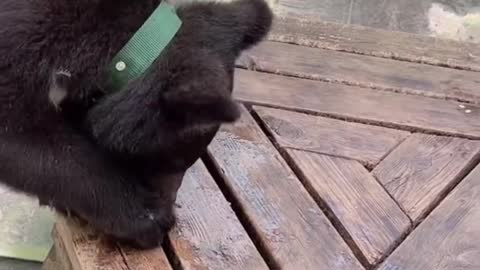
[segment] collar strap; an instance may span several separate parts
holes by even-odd
[[[182,23],[180,19],[177,15],[174,7],[163,0],[157,8],[127,43],[114,57],[108,67],[108,91],[118,91],[131,81],[136,79],[142,75],[153,63],[158,58],[161,53],[172,40],[180,28]]]

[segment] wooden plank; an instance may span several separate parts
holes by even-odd
[[[316,196],[317,200],[325,204],[336,217],[370,264],[374,265],[390,251],[408,230],[411,224],[409,219],[383,188],[360,163],[356,161],[295,150],[287,150],[288,154],[301,173],[307,186]]]
[[[329,22],[316,21],[309,18],[294,18],[290,16],[284,17],[280,16],[274,22],[273,29],[269,36],[270,40],[297,44],[333,50],[401,60],[456,68],[476,71],[480,71],[480,48],[476,43],[461,42],[401,32],[394,32],[355,25],[348,25]]]
[[[72,266],[71,270],[129,270],[119,250],[116,245],[111,245],[102,240],[102,238],[92,230],[86,227],[85,228],[81,228],[74,223],[70,222],[63,218],[60,218],[55,227],[57,237],[54,241],[60,241],[69,260]]]
[[[412,94],[441,98],[445,98],[476,103],[480,102],[480,79],[477,72],[466,71],[419,64],[367,56],[352,54],[275,42],[265,42],[243,54],[237,64],[243,67],[273,73],[325,81]]]
[[[121,246],[121,252],[129,269],[134,270],[172,270],[172,267],[171,267],[164,251],[162,248],[158,248],[150,250],[140,251],[125,246]]]
[[[267,139],[256,139],[250,140],[254,134],[261,134],[260,129],[255,127],[256,131],[252,131],[253,123],[246,130],[241,126],[224,126],[210,147],[211,155],[215,163],[220,170],[225,180],[225,184],[231,192],[257,235],[261,243],[275,264],[275,269],[311,269],[320,270],[363,269],[346,244],[289,168],[286,163],[270,143],[258,143]],[[246,136],[238,137],[239,133]]]
[[[478,166],[467,178],[463,180],[455,190],[428,217],[387,260],[379,269],[384,270],[451,270],[455,269],[470,270],[476,270],[480,269],[480,224],[480,166]]]
[[[373,90],[356,87],[288,77],[242,70],[237,70],[236,75],[234,95],[239,100],[260,105],[267,105],[309,112],[390,126],[412,129],[476,138],[480,138],[480,107],[470,105],[465,108],[454,102]]]
[[[238,269],[267,270],[267,266],[233,211],[203,164],[199,161],[190,169],[185,177],[178,195],[177,202],[179,206],[177,213],[178,219],[176,228],[170,234],[171,244],[181,265],[183,270],[196,270],[207,269],[211,270]]]
[[[419,222],[443,196],[450,188],[460,181],[465,174],[478,160],[480,149],[480,142],[448,137],[433,136],[429,135],[415,134],[410,137],[382,162],[375,169],[373,173],[389,192],[393,196],[412,219],[415,222]]]
[[[54,227],[52,234],[53,239],[55,240],[54,242],[54,246],[55,256],[60,267],[59,268],[63,270],[72,270],[73,268],[72,263],[67,253],[65,246],[61,237],[58,232],[58,230]]]
[[[160,248],[144,251],[135,250],[128,247],[122,246],[120,251],[117,246],[106,242],[90,228],[77,226],[76,224],[61,218],[54,229],[55,249],[57,264],[61,265],[60,269],[66,270],[107,269],[164,270],[171,270],[168,260],[163,250]]]
[[[300,149],[318,153],[354,159],[369,167],[373,167],[387,154],[411,133],[386,128],[361,124],[314,116],[282,110],[260,107],[253,107],[269,130],[273,135],[277,143],[282,147],[287,148]]]
[[[49,253],[47,257],[42,265],[41,270],[67,270],[62,265],[56,253],[55,248],[52,248]]]

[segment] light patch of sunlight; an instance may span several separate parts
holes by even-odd
[[[459,15],[449,10],[444,6],[437,3],[433,3],[428,11],[429,28],[433,36],[442,38],[455,39],[453,40],[475,42],[480,43],[480,9],[474,10],[465,15]]]

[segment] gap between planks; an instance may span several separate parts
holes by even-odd
[[[217,166],[211,154],[208,154],[201,158],[206,166],[208,171],[215,181],[226,200],[229,202],[232,209],[236,215],[240,222],[259,252],[262,257],[265,261],[270,270],[280,270],[281,268],[279,264],[275,260],[273,255],[251,223],[240,202],[236,199],[234,194],[227,186],[226,181],[219,171]]]
[[[474,120],[476,115],[480,114],[480,107],[472,106],[466,106],[449,101],[434,99],[418,96],[404,95],[371,90],[357,87],[334,85],[321,82],[302,79],[296,79],[278,75],[242,70],[238,70],[235,83],[234,98],[249,105],[256,105],[293,111],[316,115],[353,122],[368,124],[414,132],[416,131],[427,134],[442,135],[472,139],[480,139],[480,125]]]
[[[437,200],[442,200],[451,189],[459,183],[472,168],[478,164],[480,156],[480,142],[448,137],[443,137],[419,134],[414,134],[403,144],[374,169],[372,173],[398,202],[416,224],[420,220],[438,204]]]
[[[169,234],[169,246],[167,250],[175,251],[174,266],[178,266],[178,261],[184,270],[215,269],[247,269],[264,270],[268,269],[264,259],[260,255],[251,238],[245,230],[235,213],[204,164],[199,160],[186,174],[177,197],[177,224]]]
[[[369,265],[364,256],[360,251],[358,246],[356,245],[351,236],[326,203],[320,198],[316,194],[308,184],[306,184],[305,176],[292,159],[290,155],[286,152],[289,150],[279,145],[270,129],[259,115],[257,111],[250,107],[249,106],[249,111],[259,126],[269,139],[281,154],[307,189],[327,215],[340,233],[355,252],[356,256],[361,260],[367,269],[372,269],[385,261],[401,244],[410,234],[414,229],[420,225],[421,221],[417,221],[413,226],[409,226],[402,234],[392,245],[384,255],[373,265]],[[465,176],[471,172],[479,162],[479,156],[477,153],[474,158],[475,162],[467,163],[467,167],[464,167],[458,181],[454,182],[438,197],[440,199],[433,201],[422,220],[440,204],[448,195],[461,181]],[[412,219],[407,215],[405,211],[401,206],[372,173],[373,178],[377,182],[394,202],[397,207],[402,211],[412,224]],[[388,152],[391,153],[395,151],[401,143],[398,143],[395,148],[392,149]],[[409,137],[406,137],[401,141],[404,142]],[[389,155],[387,154],[384,158]]]
[[[405,231],[392,245],[378,261],[374,264],[370,264],[369,260],[367,259],[348,231],[337,216],[335,215],[333,210],[328,205],[316,192],[308,183],[305,176],[302,171],[288,153],[288,149],[295,150],[297,149],[283,147],[275,140],[274,136],[263,120],[253,108],[249,107],[249,112],[253,117],[258,125],[266,135],[293,171],[322,210],[324,212],[352,250],[357,258],[367,270],[373,269],[386,259],[403,241],[413,229],[410,225]],[[382,186],[383,190],[403,213],[410,223],[412,222],[406,213],[382,185],[378,181],[375,177],[373,178]],[[321,155],[355,161],[354,159],[326,154],[321,154]],[[298,150],[314,154],[320,154],[312,151],[307,151],[303,149]],[[402,140],[407,140],[408,136]]]
[[[318,116],[314,116],[288,111],[255,106],[252,111],[258,123],[264,124],[266,131],[278,145],[278,147],[289,149],[295,149],[347,159],[353,159],[363,164],[367,169],[371,169],[377,165],[388,153],[404,139],[408,137],[410,133],[393,129],[343,121]]]
[[[285,43],[268,41],[258,45],[243,53],[236,63],[237,67],[244,69],[304,79],[354,86],[376,90],[448,100],[466,103],[480,103],[480,93],[476,93],[480,83],[477,72],[458,70],[416,63],[407,63],[393,60],[361,55],[354,55],[317,48],[312,48],[299,45],[293,45]]]
[[[287,149],[281,147],[275,139],[273,135],[262,119],[254,109],[248,106],[248,112],[258,126],[263,132],[270,142],[292,170],[298,179],[325,214],[332,224],[336,229],[353,252],[356,257],[365,269],[369,270],[373,268],[378,264],[372,265],[362,251],[348,231],[334,212],[329,206],[316,192],[308,183],[303,173],[287,152]],[[392,252],[396,246],[392,246],[392,250],[387,253],[385,257]],[[379,262],[384,260],[383,256],[379,261]],[[353,159],[345,158],[346,159],[354,161]],[[319,154],[314,152],[310,153]],[[343,158],[342,156],[337,158]]]
[[[401,131],[409,132],[413,134],[418,133],[430,135],[434,135],[475,140],[480,140],[480,138],[472,137],[467,135],[459,134],[453,134],[446,132],[431,130],[424,129],[413,127],[378,121],[366,119],[361,119],[338,115],[330,113],[317,112],[312,110],[305,109],[299,108],[294,108],[286,106],[259,102],[247,101],[236,99],[248,107],[257,106],[294,112],[300,113],[313,116],[322,117],[353,123],[356,123],[374,126],[387,128],[394,129]]]
[[[394,201],[397,206],[411,222],[413,222],[405,210],[379,180],[375,176],[373,173],[373,169],[408,139],[413,134],[409,133],[403,133],[396,134],[398,138],[394,146],[390,146],[379,160],[372,164],[360,159],[356,159],[350,156],[345,156],[324,152],[320,152],[300,147],[294,147],[283,144],[283,146],[275,135],[272,127],[267,124],[267,119],[264,117],[271,115],[279,116],[280,112],[276,110],[272,110],[268,115],[269,110],[265,110],[265,108],[259,107],[248,107],[249,112],[258,125],[277,149],[292,167],[297,167],[292,162],[290,155],[286,152],[290,150],[297,150],[309,153],[348,160],[356,161],[363,165],[367,169],[369,173],[382,188],[387,195]],[[319,116],[313,116],[305,115],[305,117],[321,117]],[[296,117],[294,121],[301,122]],[[388,136],[395,136],[391,132]],[[262,115],[259,114],[263,111]]]
[[[401,32],[395,32],[356,25],[346,25],[337,23],[314,20],[310,18],[295,18],[291,16],[283,17],[277,16],[274,22],[273,27],[268,39],[272,41],[277,41],[292,44],[325,49],[360,55],[366,55],[408,62],[425,64],[463,70],[480,71],[480,51],[477,44],[436,38]]]
[[[378,269],[384,262],[388,261],[389,257],[396,252],[406,239],[410,237],[412,233],[416,231],[419,226],[421,226],[424,221],[428,219],[428,218],[450,195],[465,179],[469,175],[480,165],[480,153],[477,153],[474,157],[472,162],[468,164],[463,169],[458,178],[459,180],[452,183],[440,194],[438,199],[431,202],[431,203],[424,213],[418,220],[414,220],[408,215],[413,225],[408,231],[398,242],[396,246],[392,249],[390,253],[379,261],[375,269]],[[386,192],[392,196],[402,210],[406,213],[406,211],[400,204],[393,196],[390,192]],[[379,181],[375,174],[372,174],[375,179]]]
[[[469,172],[465,178],[455,188],[439,205],[412,234],[379,268],[383,270],[406,269],[427,269],[432,270],[463,269],[474,270],[479,269],[480,261],[477,256],[478,252],[478,241],[473,241],[480,231],[478,229],[479,213],[478,209],[479,181],[478,183],[480,167],[477,166]]]
[[[242,118],[249,118],[248,123],[239,123],[244,128],[236,129],[232,128],[233,131],[229,131],[234,137],[239,136],[240,143],[243,139],[240,138],[248,138],[247,140],[254,145],[258,145],[260,147],[267,147],[275,150],[271,153],[277,152],[280,163],[285,163],[286,167],[290,171],[301,187],[306,188],[296,176],[295,172],[291,171],[292,168],[290,167],[276,147],[275,147],[267,136],[269,136],[264,132],[263,132],[257,123],[252,119],[252,115],[248,112],[244,111]],[[244,216],[243,220],[248,220],[248,216],[252,213],[248,214],[244,207],[241,207],[242,203],[240,201],[244,199],[237,198],[238,194],[234,195],[233,193],[235,193],[231,186],[226,187],[225,181],[231,181],[226,179],[225,173],[219,164],[217,159],[215,158],[216,154],[210,150],[210,158],[212,162],[212,166],[214,166],[214,171],[220,173],[219,178],[222,186],[222,190],[225,190],[226,195],[234,204],[239,206],[234,208],[238,208],[239,216]],[[359,254],[357,251],[353,250],[351,246],[349,245],[350,252],[352,252],[358,260],[363,260],[362,265],[367,264],[362,258],[361,252],[358,258],[357,255]],[[264,233],[256,224],[253,229],[249,229],[250,232],[254,231],[252,239],[253,238],[262,238],[255,235],[255,231],[260,230],[260,234]],[[282,263],[278,262],[274,264],[274,268],[277,269],[276,266],[282,266],[281,270],[282,269],[291,269],[286,267],[282,264],[286,262],[282,258]],[[314,203],[315,201],[311,196],[311,194],[307,191],[308,196]],[[339,248],[338,244],[331,246],[331,248],[335,247],[337,249]],[[342,241],[345,241],[344,235],[341,235]],[[331,225],[332,222],[329,216],[328,220]],[[331,228],[336,228],[337,234],[339,229],[334,226]],[[257,245],[263,246],[263,242]],[[275,256],[274,254],[273,257],[278,256],[277,251]],[[248,227],[252,226],[252,224],[245,226]],[[269,246],[270,244],[270,248],[272,244],[270,241]],[[256,243],[259,243],[258,239],[257,239]],[[331,256],[329,255],[325,255],[326,257]],[[317,206],[318,208],[318,203],[315,203]],[[327,261],[323,262],[325,266],[325,262],[329,262]],[[251,134],[257,134],[254,136]],[[274,257],[272,261],[275,261]],[[319,264],[317,267],[321,267]],[[325,269],[324,267],[320,269]],[[250,127],[246,126],[250,125]],[[248,130],[248,132],[244,131]],[[353,265],[349,266],[353,267]],[[262,236],[265,237],[265,235]]]

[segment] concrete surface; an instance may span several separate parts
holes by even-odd
[[[394,31],[399,31],[454,39],[463,41],[480,42],[480,0],[280,0],[275,7],[277,13],[281,15],[308,18],[314,20],[321,20],[347,24],[354,24]]]

